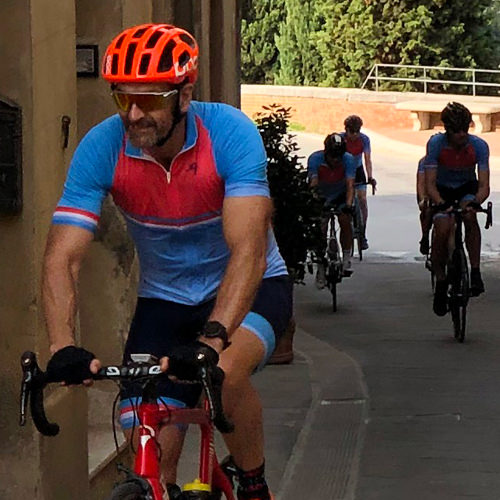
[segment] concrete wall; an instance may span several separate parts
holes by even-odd
[[[413,123],[410,111],[396,109],[394,104],[403,101],[428,99],[429,100],[458,100],[466,105],[470,101],[478,102],[486,99],[466,96],[428,94],[401,92],[375,92],[366,90],[306,87],[253,85],[242,85],[241,98],[241,108],[249,117],[254,117],[256,113],[263,111],[262,106],[275,103],[291,109],[291,123],[304,127],[307,131],[325,134],[344,129],[343,122],[346,116],[353,114],[361,116],[366,127],[373,130],[388,129],[411,129]],[[492,116],[493,124],[500,128],[500,112]],[[439,124],[439,120],[435,118],[433,125]],[[500,98],[492,98],[496,102]],[[488,102],[492,101],[491,97]]]
[[[100,59],[110,39],[125,27],[149,21],[183,23],[199,38],[201,49],[201,76],[197,91],[200,98],[208,100],[214,97],[236,105],[240,102],[236,83],[237,39],[232,31],[236,26],[235,1],[156,0],[1,0],[0,7],[0,96],[16,103],[22,108],[23,128],[23,209],[18,216],[0,216],[0,391],[2,398],[0,425],[0,499],[25,497],[40,500],[86,500],[89,496],[87,446],[87,391],[81,388],[54,388],[46,393],[46,406],[49,417],[61,424],[61,434],[55,438],[43,438],[33,428],[31,422],[24,428],[18,428],[20,375],[19,356],[26,349],[37,351],[43,367],[48,359],[48,346],[40,303],[41,267],[46,237],[54,207],[60,196],[65,175],[77,142],[90,127],[115,112],[107,86],[98,78],[76,78],[75,44],[98,44]],[[123,223],[111,203],[106,202],[99,231],[83,270],[80,286],[80,321],[77,336],[106,362],[118,361],[134,306],[137,271],[134,249],[124,230]],[[222,46],[226,59],[220,62],[215,73],[211,73],[211,51]],[[71,119],[68,147],[64,149],[61,120],[64,115]],[[212,23],[223,28],[215,32],[210,29]],[[222,42],[227,37],[232,44]]]

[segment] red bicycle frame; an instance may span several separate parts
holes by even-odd
[[[170,409],[167,417],[157,403],[140,403],[137,411],[140,424],[138,428],[138,446],[134,466],[134,473],[145,479],[150,484],[153,495],[153,500],[163,500],[164,490],[160,480],[160,473],[157,437],[162,428],[168,425],[177,425],[196,424],[200,427],[201,435],[199,462],[199,479],[201,483],[210,485],[211,490],[219,490],[224,494],[227,500],[235,500],[232,485],[229,479],[223,471],[217,460],[214,444],[214,427],[210,419],[208,403],[205,399],[204,408],[193,408]]]

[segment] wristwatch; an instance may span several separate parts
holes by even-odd
[[[219,338],[223,340],[223,349],[225,349],[231,344],[228,339],[227,329],[218,321],[208,321],[203,328],[201,332],[201,336],[208,338]]]

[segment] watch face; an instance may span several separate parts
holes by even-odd
[[[225,331],[225,329],[223,325],[218,322],[214,321],[212,321],[206,323],[204,330],[204,334],[211,336],[224,335]]]

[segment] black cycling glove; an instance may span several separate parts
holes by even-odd
[[[188,344],[176,347],[169,356],[169,363],[168,374],[175,376],[180,380],[191,381],[199,381],[199,371],[201,366],[216,367],[219,360],[219,355],[215,349],[204,343],[197,340]]]
[[[449,208],[453,206],[453,203],[448,201],[445,201],[442,203],[434,205],[434,210],[438,212],[443,212],[447,210]]]
[[[93,378],[90,369],[90,363],[95,357],[95,355],[83,348],[74,346],[67,346],[54,353],[47,365],[46,373],[48,382],[64,382],[69,385],[80,384],[85,380]]]
[[[352,215],[354,214],[354,206],[344,205],[341,210],[341,212],[345,214]]]

